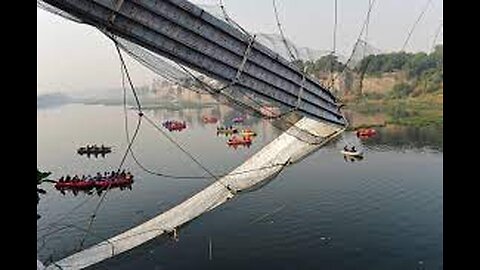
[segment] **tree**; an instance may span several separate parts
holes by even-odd
[[[48,176],[51,175],[51,172],[42,172],[38,170],[38,167],[37,169],[37,205],[38,205],[40,198],[39,194],[46,194],[46,191],[43,189],[38,187],[40,185],[45,182],[56,183],[55,181],[47,179]],[[41,216],[37,214],[37,220]]]

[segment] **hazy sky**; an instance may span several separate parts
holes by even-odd
[[[52,92],[67,92],[121,87],[120,65],[113,43],[97,30],[92,27],[72,22],[37,8],[37,93]],[[329,51],[332,47],[332,34],[334,18],[334,0],[277,0],[280,19],[287,37],[298,45]],[[372,10],[367,40],[375,47],[383,51],[400,51],[410,29],[429,0],[377,0]],[[271,0],[223,0],[230,16],[247,29],[254,32],[278,33]],[[338,0],[337,52],[349,56],[359,34],[367,12],[369,0]],[[432,0],[423,18],[416,28],[407,46],[405,51],[430,51],[435,34],[443,19],[443,0]],[[140,85],[149,84],[155,75],[132,60],[127,59],[134,83]],[[197,0],[191,2],[205,4],[217,4],[218,0]],[[437,43],[443,43],[443,28],[437,39]]]

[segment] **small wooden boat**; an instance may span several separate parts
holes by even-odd
[[[363,152],[361,151],[348,151],[342,150],[341,153],[348,156],[360,157],[363,156]]]
[[[238,133],[238,129],[234,127],[227,128],[225,127],[217,127],[217,135],[220,134],[230,135]]]
[[[111,153],[112,152],[111,147],[106,147],[102,145],[101,148],[95,145],[91,147],[89,146],[85,147],[81,147],[77,149],[77,153],[81,155],[87,154],[88,155],[94,155]]]

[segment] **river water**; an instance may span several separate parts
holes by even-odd
[[[414,128],[410,127],[388,126],[379,129],[376,137],[361,141],[350,132],[282,172],[279,176],[258,190],[243,193],[216,209],[199,217],[180,229],[178,240],[162,237],[88,269],[371,269],[443,269],[443,127]],[[201,177],[196,179],[175,179],[152,175],[141,169],[129,155],[124,167],[134,173],[135,179],[131,189],[111,189],[105,197],[86,237],[88,225],[101,197],[95,193],[62,194],[49,184],[41,185],[48,193],[42,196],[37,208],[41,217],[37,222],[37,251],[39,259],[45,262],[60,259],[79,249],[81,241],[85,237],[84,248],[139,224],[172,207],[210,184],[213,180],[204,177],[209,175],[153,127],[144,121],[132,149],[143,166],[162,174]],[[117,169],[127,147],[122,106],[69,104],[64,106],[37,110],[37,163],[40,170],[52,172],[51,180],[66,174],[93,174]],[[229,148],[226,144],[227,137],[216,135],[216,125],[229,123],[237,114],[225,107],[215,106],[206,108],[177,110],[157,109],[145,110],[146,114],[160,125],[164,120],[186,120],[187,128],[180,132],[166,132],[211,171],[217,175],[229,172],[281,133],[266,120],[249,118],[244,125],[253,128],[258,134],[250,148]],[[104,158],[80,156],[75,153],[78,147],[93,143],[113,146],[113,152]],[[345,144],[354,144],[366,152],[363,160],[346,160],[339,152]],[[219,124],[204,124],[201,117],[206,115],[213,115],[220,118]],[[132,133],[137,119],[133,111],[128,111],[130,133]]]

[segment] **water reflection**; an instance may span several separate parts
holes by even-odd
[[[443,152],[443,126],[429,126],[420,128],[416,127],[390,125],[379,129],[378,128],[379,134],[362,142],[369,147],[387,148],[396,150],[415,149],[422,149],[427,148],[438,151]]]

